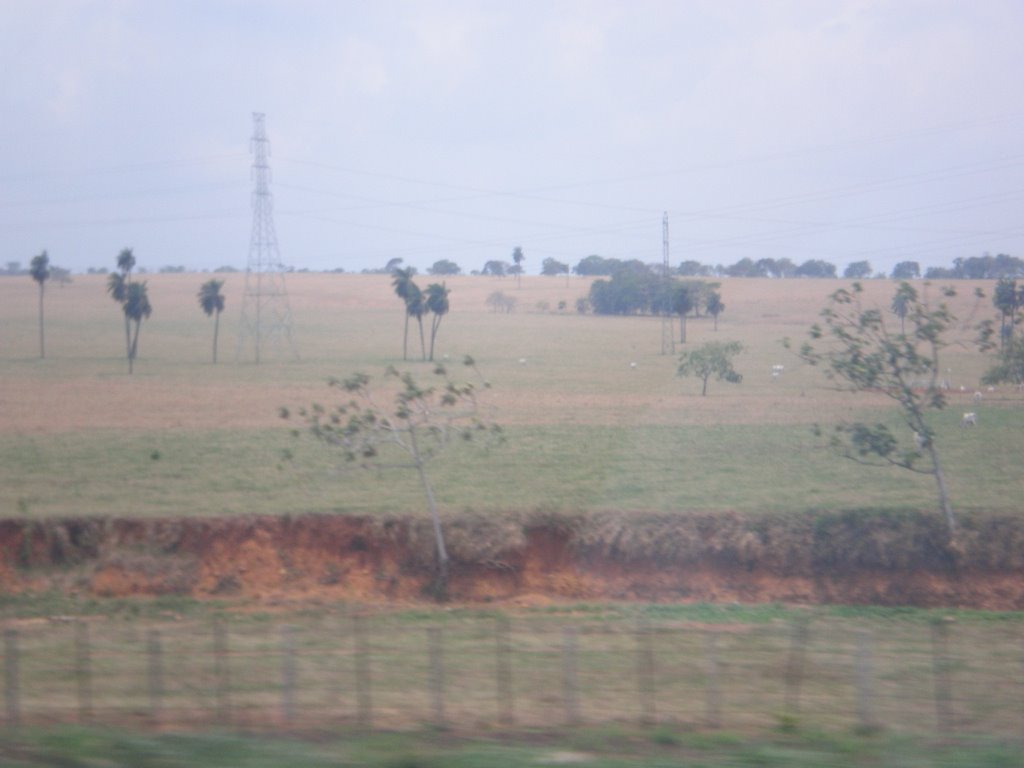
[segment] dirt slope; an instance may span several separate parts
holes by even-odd
[[[1024,605],[1024,525],[1016,520],[987,518],[966,521],[955,544],[951,546],[934,514],[889,516],[845,513],[815,518],[782,516],[759,518],[734,515],[596,516],[495,520],[471,515],[446,521],[452,559],[451,599],[465,602],[610,599],[662,601],[841,603],[1021,609]],[[0,590],[56,589],[104,596],[182,594],[200,597],[234,597],[422,601],[431,577],[432,539],[425,521],[399,518],[387,520],[336,516],[135,520],[94,518],[52,521],[0,520]]]

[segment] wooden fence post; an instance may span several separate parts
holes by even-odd
[[[640,699],[641,723],[652,724],[656,718],[655,691],[655,666],[653,648],[652,629],[648,621],[640,621],[636,629],[636,666],[638,694]]]
[[[294,636],[294,626],[284,624],[281,628],[281,639],[282,665],[281,669],[282,679],[282,691],[281,708],[283,720],[288,725],[292,725],[294,718],[295,700],[296,666]]]
[[[231,717],[230,687],[230,672],[228,654],[228,640],[226,623],[222,617],[216,617],[213,624],[213,645],[215,689],[217,720],[220,725],[226,725],[230,723]]]
[[[352,627],[354,651],[354,676],[356,693],[357,721],[361,727],[371,727],[373,718],[373,711],[371,689],[371,671],[369,655],[369,648],[366,633],[365,618],[355,613],[352,618]]]
[[[435,626],[427,628],[430,674],[429,686],[431,692],[432,708],[432,718],[435,726],[440,727],[444,725],[445,721],[444,692],[444,671],[443,634],[440,627]]]
[[[88,622],[79,619],[75,624],[75,672],[78,706],[78,719],[80,724],[86,724],[92,720],[92,684],[91,661],[91,646]]]
[[[705,715],[706,723],[709,728],[719,728],[721,724],[721,694],[718,640],[718,632],[708,631],[705,635],[706,703]]]
[[[805,668],[805,660],[809,634],[809,619],[802,617],[794,621],[791,628],[791,638],[790,647],[785,668],[785,709],[788,716],[795,718],[799,716],[801,691]]]
[[[161,715],[163,692],[163,666],[161,636],[158,629],[150,629],[147,635],[147,677],[149,697],[149,720],[154,724],[158,723]]]
[[[859,728],[866,732],[876,729],[878,725],[874,713],[874,677],[872,648],[873,644],[873,639],[870,631],[861,629],[856,632],[856,665],[857,707]]]
[[[498,614],[495,618],[496,662],[496,686],[498,719],[500,723],[508,725],[514,722],[514,704],[512,684],[510,630],[508,618],[502,614]]]
[[[9,627],[4,629],[4,693],[6,712],[6,722],[9,727],[17,727],[20,722],[19,679],[19,661],[18,630]]]
[[[565,627],[563,631],[563,650],[562,654],[563,676],[563,692],[565,719],[568,724],[572,725],[580,723],[580,714],[578,698],[577,657],[577,633],[575,627]]]

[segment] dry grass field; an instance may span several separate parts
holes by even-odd
[[[934,505],[930,478],[852,465],[828,454],[810,427],[868,413],[897,424],[891,407],[883,397],[838,393],[782,346],[783,337],[801,340],[839,280],[725,280],[720,288],[726,307],[716,332],[709,318],[688,320],[688,347],[712,339],[741,341],[746,348],[735,364],[745,379],[739,386],[712,382],[708,397],[699,397],[699,381],[676,377],[677,357],[661,354],[661,319],[646,317],[600,317],[575,313],[575,300],[588,292],[589,280],[575,277],[507,279],[463,276],[449,279],[451,310],[439,332],[437,357],[448,356],[460,376],[467,372],[457,361],[471,353],[493,386],[487,396],[509,439],[488,452],[462,447],[433,467],[444,511],[735,510],[746,512],[874,507],[928,509]],[[195,295],[208,274],[147,275],[154,315],[143,324],[135,375],[128,376],[120,310],[106,294],[104,276],[76,276],[70,286],[48,286],[46,297],[47,359],[38,359],[37,288],[28,277],[0,279],[0,516],[289,514],[306,512],[417,513],[423,508],[415,478],[347,470],[313,443],[293,440],[277,409],[331,400],[325,379],[361,371],[377,375],[392,363],[429,377],[430,365],[401,359],[403,312],[386,276],[295,273],[286,278],[299,360],[240,361],[236,355],[244,274],[225,275],[227,304],[221,325],[220,364],[210,364],[213,321],[202,314]],[[990,300],[973,298],[976,286],[990,292],[992,285],[963,282],[953,303],[961,325],[942,363],[953,390],[951,405],[936,421],[958,510],[1016,514],[1024,420],[1024,396],[1008,387],[971,400],[987,361],[972,345],[974,324],[993,313]],[[867,296],[887,308],[895,286],[891,281],[868,281]],[[493,313],[485,301],[495,290],[517,299],[514,314]],[[970,431],[957,427],[963,410],[977,410],[980,424]],[[418,340],[412,332],[409,357],[418,357]],[[783,376],[772,378],[773,364],[786,365]],[[294,451],[295,461],[281,462],[284,450]]]

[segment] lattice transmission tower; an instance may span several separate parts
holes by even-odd
[[[298,353],[292,337],[292,317],[284,280],[285,269],[280,257],[273,216],[273,200],[270,188],[271,173],[268,162],[270,147],[265,128],[265,114],[253,113],[254,130],[250,145],[250,152],[253,156],[252,174],[254,185],[252,196],[253,217],[243,299],[237,354],[239,360],[252,354],[255,362],[260,363],[264,350],[271,351],[279,358],[298,359]]]
[[[674,326],[671,307],[671,287],[672,280],[670,268],[669,249],[669,227],[668,214],[664,211],[662,223],[662,239],[663,263],[662,278],[664,282],[664,295],[670,303],[665,309],[662,318],[661,330],[662,334],[661,341],[661,354],[675,354]]]

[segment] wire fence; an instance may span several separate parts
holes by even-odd
[[[3,632],[3,718],[7,727],[64,722],[162,727],[293,728],[351,725],[369,728],[399,728],[429,725],[465,728],[534,727],[621,722],[680,724],[697,728],[811,728],[1024,737],[1024,640],[1019,623],[968,625],[949,620],[869,622],[803,619],[783,623],[702,625],[691,622],[613,621],[573,617],[569,619],[431,614],[418,618],[356,614],[315,616],[279,626],[272,619],[135,621],[74,619],[10,621]]]

